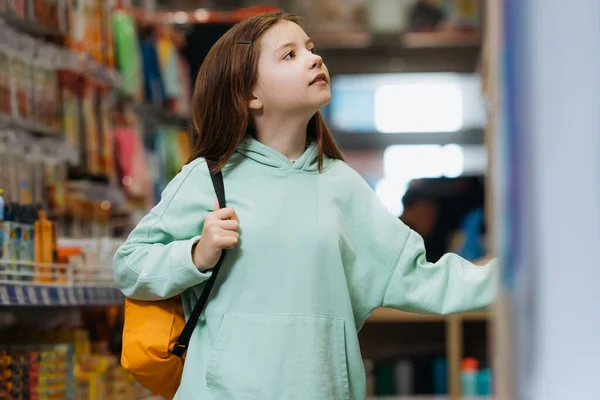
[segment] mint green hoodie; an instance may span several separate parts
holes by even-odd
[[[248,137],[240,146],[223,172],[228,205],[236,210],[240,224],[240,242],[236,249],[228,252],[207,307],[194,332],[187,354],[182,380],[176,399],[227,400],[356,400],[365,398],[365,376],[357,334],[375,307],[390,307],[419,313],[448,314],[478,309],[492,303],[495,292],[494,266],[478,267],[454,255],[448,254],[435,264],[427,262],[422,238],[387,211],[365,181],[343,161],[326,159],[323,173],[318,172],[316,144],[312,143],[295,164],[276,151]],[[192,262],[192,245],[200,238],[204,217],[212,210],[215,198],[205,160],[197,159],[184,167],[164,191],[160,202],[138,225],[114,257],[115,278],[125,295],[138,300],[156,300],[182,294],[185,312],[189,314],[210,274],[199,272]]]

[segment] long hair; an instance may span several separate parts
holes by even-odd
[[[211,162],[215,171],[223,168],[227,163],[246,134],[253,133],[252,122],[249,107],[249,102],[257,77],[258,64],[260,53],[260,39],[267,30],[281,21],[290,21],[300,25],[300,17],[285,13],[270,13],[247,19],[235,25],[216,42],[207,55],[197,75],[192,102],[192,117],[196,131],[190,161],[202,157]],[[318,146],[318,167],[322,171],[324,154],[333,159],[344,159],[342,154],[319,111],[310,120],[307,129],[307,136],[316,141]]]

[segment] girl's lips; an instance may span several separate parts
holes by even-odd
[[[326,74],[321,72],[322,73],[317,74],[314,79],[313,79],[309,85],[318,84],[324,85],[322,84],[328,84]]]

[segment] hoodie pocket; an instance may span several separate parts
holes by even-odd
[[[208,363],[206,374],[207,385],[215,392],[216,398],[255,399],[259,400],[326,399],[349,400],[349,393],[346,352],[345,347],[345,327],[342,319],[308,315],[227,314],[224,318],[211,356]]]

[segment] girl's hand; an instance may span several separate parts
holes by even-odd
[[[223,250],[233,248],[238,244],[239,238],[239,224],[237,216],[233,208],[228,208],[220,209],[217,201],[215,201],[214,211],[206,216],[201,238],[194,246],[192,250],[192,256],[194,264],[201,272],[212,268],[217,264]]]

